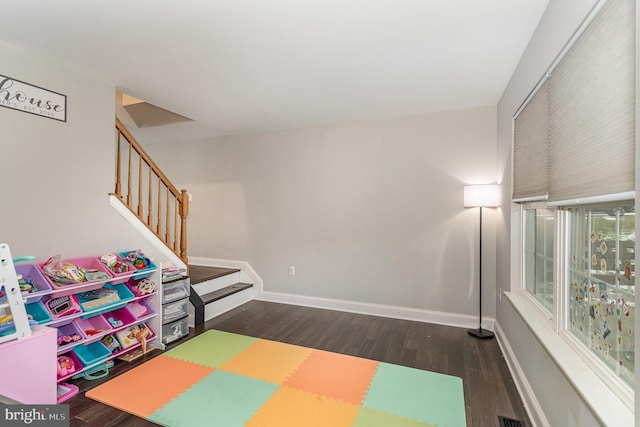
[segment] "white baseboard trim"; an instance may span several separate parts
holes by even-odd
[[[477,328],[479,319],[475,316],[434,311],[405,307],[359,302],[340,300],[318,297],[281,293],[260,291],[256,288],[255,299],[257,300],[326,309],[384,317],[438,324],[443,325],[467,328]],[[483,318],[483,328],[493,330],[494,318]]]
[[[351,301],[274,292],[264,291],[264,282],[248,262],[244,261],[219,259],[189,256],[190,264],[195,265],[231,268],[241,269],[241,279],[253,284],[254,294],[254,299],[264,301],[341,311],[375,316],[417,321],[466,328],[477,328],[478,324],[477,316],[443,312],[412,308]],[[493,330],[495,319],[484,317],[482,324],[483,328]]]
[[[152,232],[115,196],[109,194],[109,204],[128,222],[134,227],[139,234],[149,241],[151,245],[161,253],[169,261],[177,268],[185,268],[187,267],[183,261],[172,251]]]
[[[506,337],[498,322],[495,322],[495,332],[496,338],[515,383],[533,427],[551,427],[540,404],[537,399]]]

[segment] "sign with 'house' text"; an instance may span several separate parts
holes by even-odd
[[[66,118],[67,100],[65,95],[55,92],[6,76],[0,74],[0,106],[60,121],[66,122]]]

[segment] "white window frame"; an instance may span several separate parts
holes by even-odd
[[[525,211],[529,209],[549,209],[554,211],[554,233],[553,264],[554,266],[558,265],[558,261],[557,257],[558,251],[557,242],[555,238],[555,231],[557,228],[559,210],[548,206],[542,202],[537,202],[526,205],[521,205],[521,233],[520,233],[522,241],[521,250],[522,254],[521,263],[521,274],[520,278],[521,288],[525,294],[537,307],[537,309],[546,315],[552,318],[556,315],[556,310],[558,298],[557,288],[556,284],[559,283],[556,271],[554,267],[553,280],[553,304],[550,310],[546,307],[532,294],[526,289],[526,270],[524,267],[526,259],[526,248],[525,250],[526,243],[525,228],[526,224],[525,217]]]
[[[513,215],[512,227],[513,235],[518,237],[516,241],[512,241],[513,249],[517,251],[519,261],[512,271],[512,277],[516,278],[517,289],[505,294],[511,298],[517,295],[517,301],[513,301],[517,310],[523,312],[517,308],[524,305],[527,310],[533,310],[542,318],[547,320],[546,325],[549,331],[536,330],[535,324],[523,316],[524,320],[528,323],[554,358],[562,357],[564,363],[571,363],[571,357],[582,360],[593,374],[603,382],[627,408],[634,411],[635,392],[624,380],[613,372],[609,366],[572,334],[569,328],[569,310],[568,306],[570,294],[569,263],[569,225],[570,212],[557,208],[555,216],[554,251],[554,302],[553,309],[551,313],[525,289],[525,271],[524,267],[525,255],[525,224],[524,217],[525,206],[518,204],[514,204]],[[552,333],[560,337],[571,352],[563,352],[562,356],[555,354],[557,349],[545,345],[544,334]],[[578,382],[568,375],[569,379],[574,383]]]

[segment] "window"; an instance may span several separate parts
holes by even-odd
[[[554,296],[554,271],[553,267],[554,253],[554,241],[555,211],[550,209],[527,206],[524,210],[524,289],[532,296],[549,312],[553,312]]]
[[[635,289],[634,285],[635,269],[635,214],[633,206],[620,206],[608,207],[587,206],[569,209],[569,258],[570,262],[569,271],[570,291],[568,301],[569,324],[567,330],[601,359],[614,372],[630,385],[634,383],[634,335]]]
[[[556,330],[589,361],[593,370],[608,382],[608,386],[624,392],[634,385],[635,237],[636,83],[635,4],[633,0],[602,0],[597,3],[592,12],[553,63],[513,118],[513,202],[521,203],[523,216],[522,273],[522,289],[534,298],[555,321]]]

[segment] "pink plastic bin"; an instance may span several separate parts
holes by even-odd
[[[79,388],[73,384],[65,383],[59,383],[57,391],[57,404],[64,402],[79,393]]]
[[[148,316],[156,312],[144,301],[134,301],[127,304],[125,308],[127,308],[136,320],[137,319]]]
[[[75,355],[73,351],[71,351],[58,356],[61,357],[65,356],[68,357],[72,360],[74,365],[73,369],[69,370],[61,370],[58,366],[57,375],[58,379],[67,378],[82,370],[84,366],[77,356]]]
[[[133,265],[119,255],[115,255],[118,261],[127,267],[127,272],[117,273],[113,271],[108,267],[105,266],[109,271],[113,277],[112,284],[118,284],[126,282],[130,278],[132,274],[138,272]]]
[[[104,332],[111,331],[112,328],[110,324],[103,315],[99,315],[87,319],[77,318],[74,321],[82,336],[86,339],[90,339],[97,335],[99,335]],[[94,334],[90,334],[86,331],[91,331],[89,330],[102,331],[99,333]]]
[[[108,322],[110,317],[116,322],[121,322],[121,324],[118,323],[118,327],[111,323],[111,326],[115,329],[132,324],[137,320],[133,315],[125,306],[121,308],[116,310],[105,314],[104,315]]]
[[[37,289],[37,291],[30,293],[22,293],[22,296],[26,298],[29,303],[37,302],[41,299],[43,295],[48,293],[52,290],[52,286],[35,264],[16,264],[15,267],[16,273],[21,275],[23,280],[28,278]]]
[[[108,278],[104,280],[93,280],[95,281],[88,280],[83,282],[64,284],[58,284],[52,281],[44,272],[43,267],[44,263],[38,264],[38,268],[42,271],[43,275],[49,283],[53,289],[64,289],[67,287],[80,284],[93,282],[102,283],[113,281],[113,275],[109,270],[98,258],[92,257],[85,257],[83,258],[78,258],[62,260],[63,263],[70,263],[85,270],[97,270],[107,274]]]
[[[53,319],[60,319],[64,317],[82,311],[78,303],[77,299],[74,295],[62,296],[54,295],[52,296],[48,296],[41,301],[47,311]],[[51,300],[58,300],[61,302],[55,306],[53,302],[50,304]]]
[[[126,283],[127,286],[135,296],[135,297],[139,297],[151,294],[157,291],[157,285],[152,281],[148,279],[144,278],[138,279],[131,277]],[[147,285],[143,286],[138,285],[142,283]],[[142,281],[146,279],[147,283]]]

